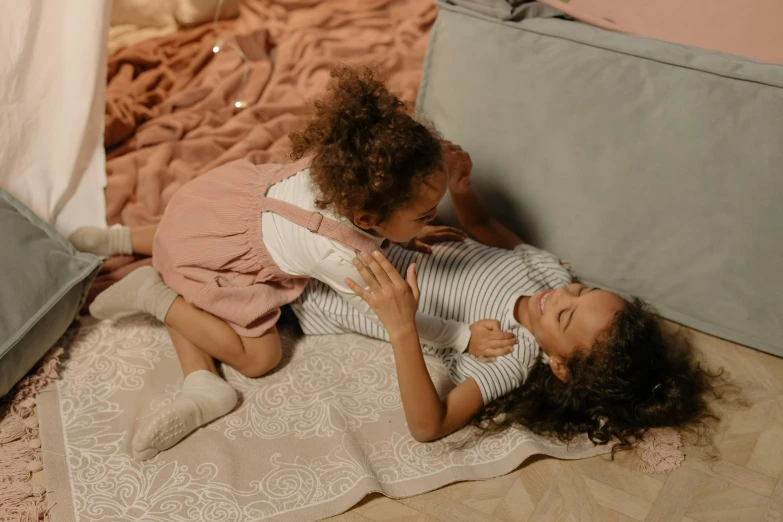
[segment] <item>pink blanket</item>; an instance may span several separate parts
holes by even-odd
[[[783,64],[783,0],[755,0],[748,2],[733,0],[540,0],[581,21],[607,29],[734,54],[763,62]]]
[[[390,88],[411,104],[415,100],[430,28],[437,13],[431,0],[242,0],[239,19],[221,23],[217,35],[209,25],[142,42],[115,53],[109,60],[106,105],[107,186],[105,190],[108,222],[132,226],[157,223],[173,193],[185,183],[211,169],[240,157],[258,163],[287,161],[288,134],[305,121],[308,102],[323,89],[329,78],[329,69],[339,63],[381,65],[388,71]],[[109,259],[90,291],[93,296],[148,260],[135,260],[126,257]],[[225,41],[219,53],[212,53],[217,41]],[[245,64],[235,50],[240,49],[248,59]]]

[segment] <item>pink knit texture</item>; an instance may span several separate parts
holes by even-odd
[[[39,437],[38,420],[34,411],[35,395],[57,376],[58,357],[63,353],[63,348],[57,348],[50,353],[0,401],[0,522],[32,522],[50,520],[49,511],[45,503],[45,488],[40,485],[32,485],[28,483],[33,473],[42,469],[41,441]]]

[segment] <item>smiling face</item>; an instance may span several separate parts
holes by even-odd
[[[359,213],[355,218],[355,224],[361,228],[370,229],[380,236],[395,242],[406,243],[419,234],[424,226],[433,221],[437,215],[437,207],[447,191],[448,175],[443,170],[438,170],[413,190],[413,197],[408,204],[393,212],[383,221],[377,221],[377,217],[371,211]]]
[[[535,337],[543,352],[549,356],[552,369],[561,380],[567,380],[569,376],[565,362],[578,350],[592,347],[602,333],[608,329],[617,313],[621,311],[626,304],[622,297],[614,293],[574,283],[554,290],[546,290],[520,301],[516,312],[518,319]]]

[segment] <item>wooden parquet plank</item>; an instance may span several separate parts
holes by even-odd
[[[629,518],[640,521],[644,521],[653,503],[641,498],[630,494],[620,489],[613,487],[585,476],[585,480],[591,493],[598,504],[604,507],[620,513]]]
[[[712,522],[735,521],[739,522],[762,521],[770,501],[767,497],[754,493],[716,477],[702,475],[685,510],[685,515],[699,522]]]
[[[686,508],[699,483],[702,473],[691,468],[683,466],[674,470],[669,477],[655,502],[654,502],[645,518],[645,522],[669,522],[682,519],[685,515]]]
[[[687,452],[684,467],[699,471],[703,473],[726,481],[760,495],[770,497],[777,483],[776,479],[726,461],[720,458],[715,459],[707,452],[700,448],[690,448]]]

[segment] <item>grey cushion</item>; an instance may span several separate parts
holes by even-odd
[[[461,144],[473,155],[475,187],[491,201],[491,206],[527,240],[571,262],[579,277],[588,283],[645,298],[657,306],[664,317],[736,342],[783,356],[783,67],[757,63],[731,56],[608,31],[569,21],[533,19],[514,24],[482,17],[454,6],[443,5],[432,34],[417,106],[450,139]],[[453,219],[447,202],[440,215]]]
[[[100,260],[94,256],[76,252],[70,243],[4,190],[0,189],[0,273],[3,279],[0,288],[0,396],[4,395],[59,339],[77,315],[84,301],[88,287],[100,266]]]

